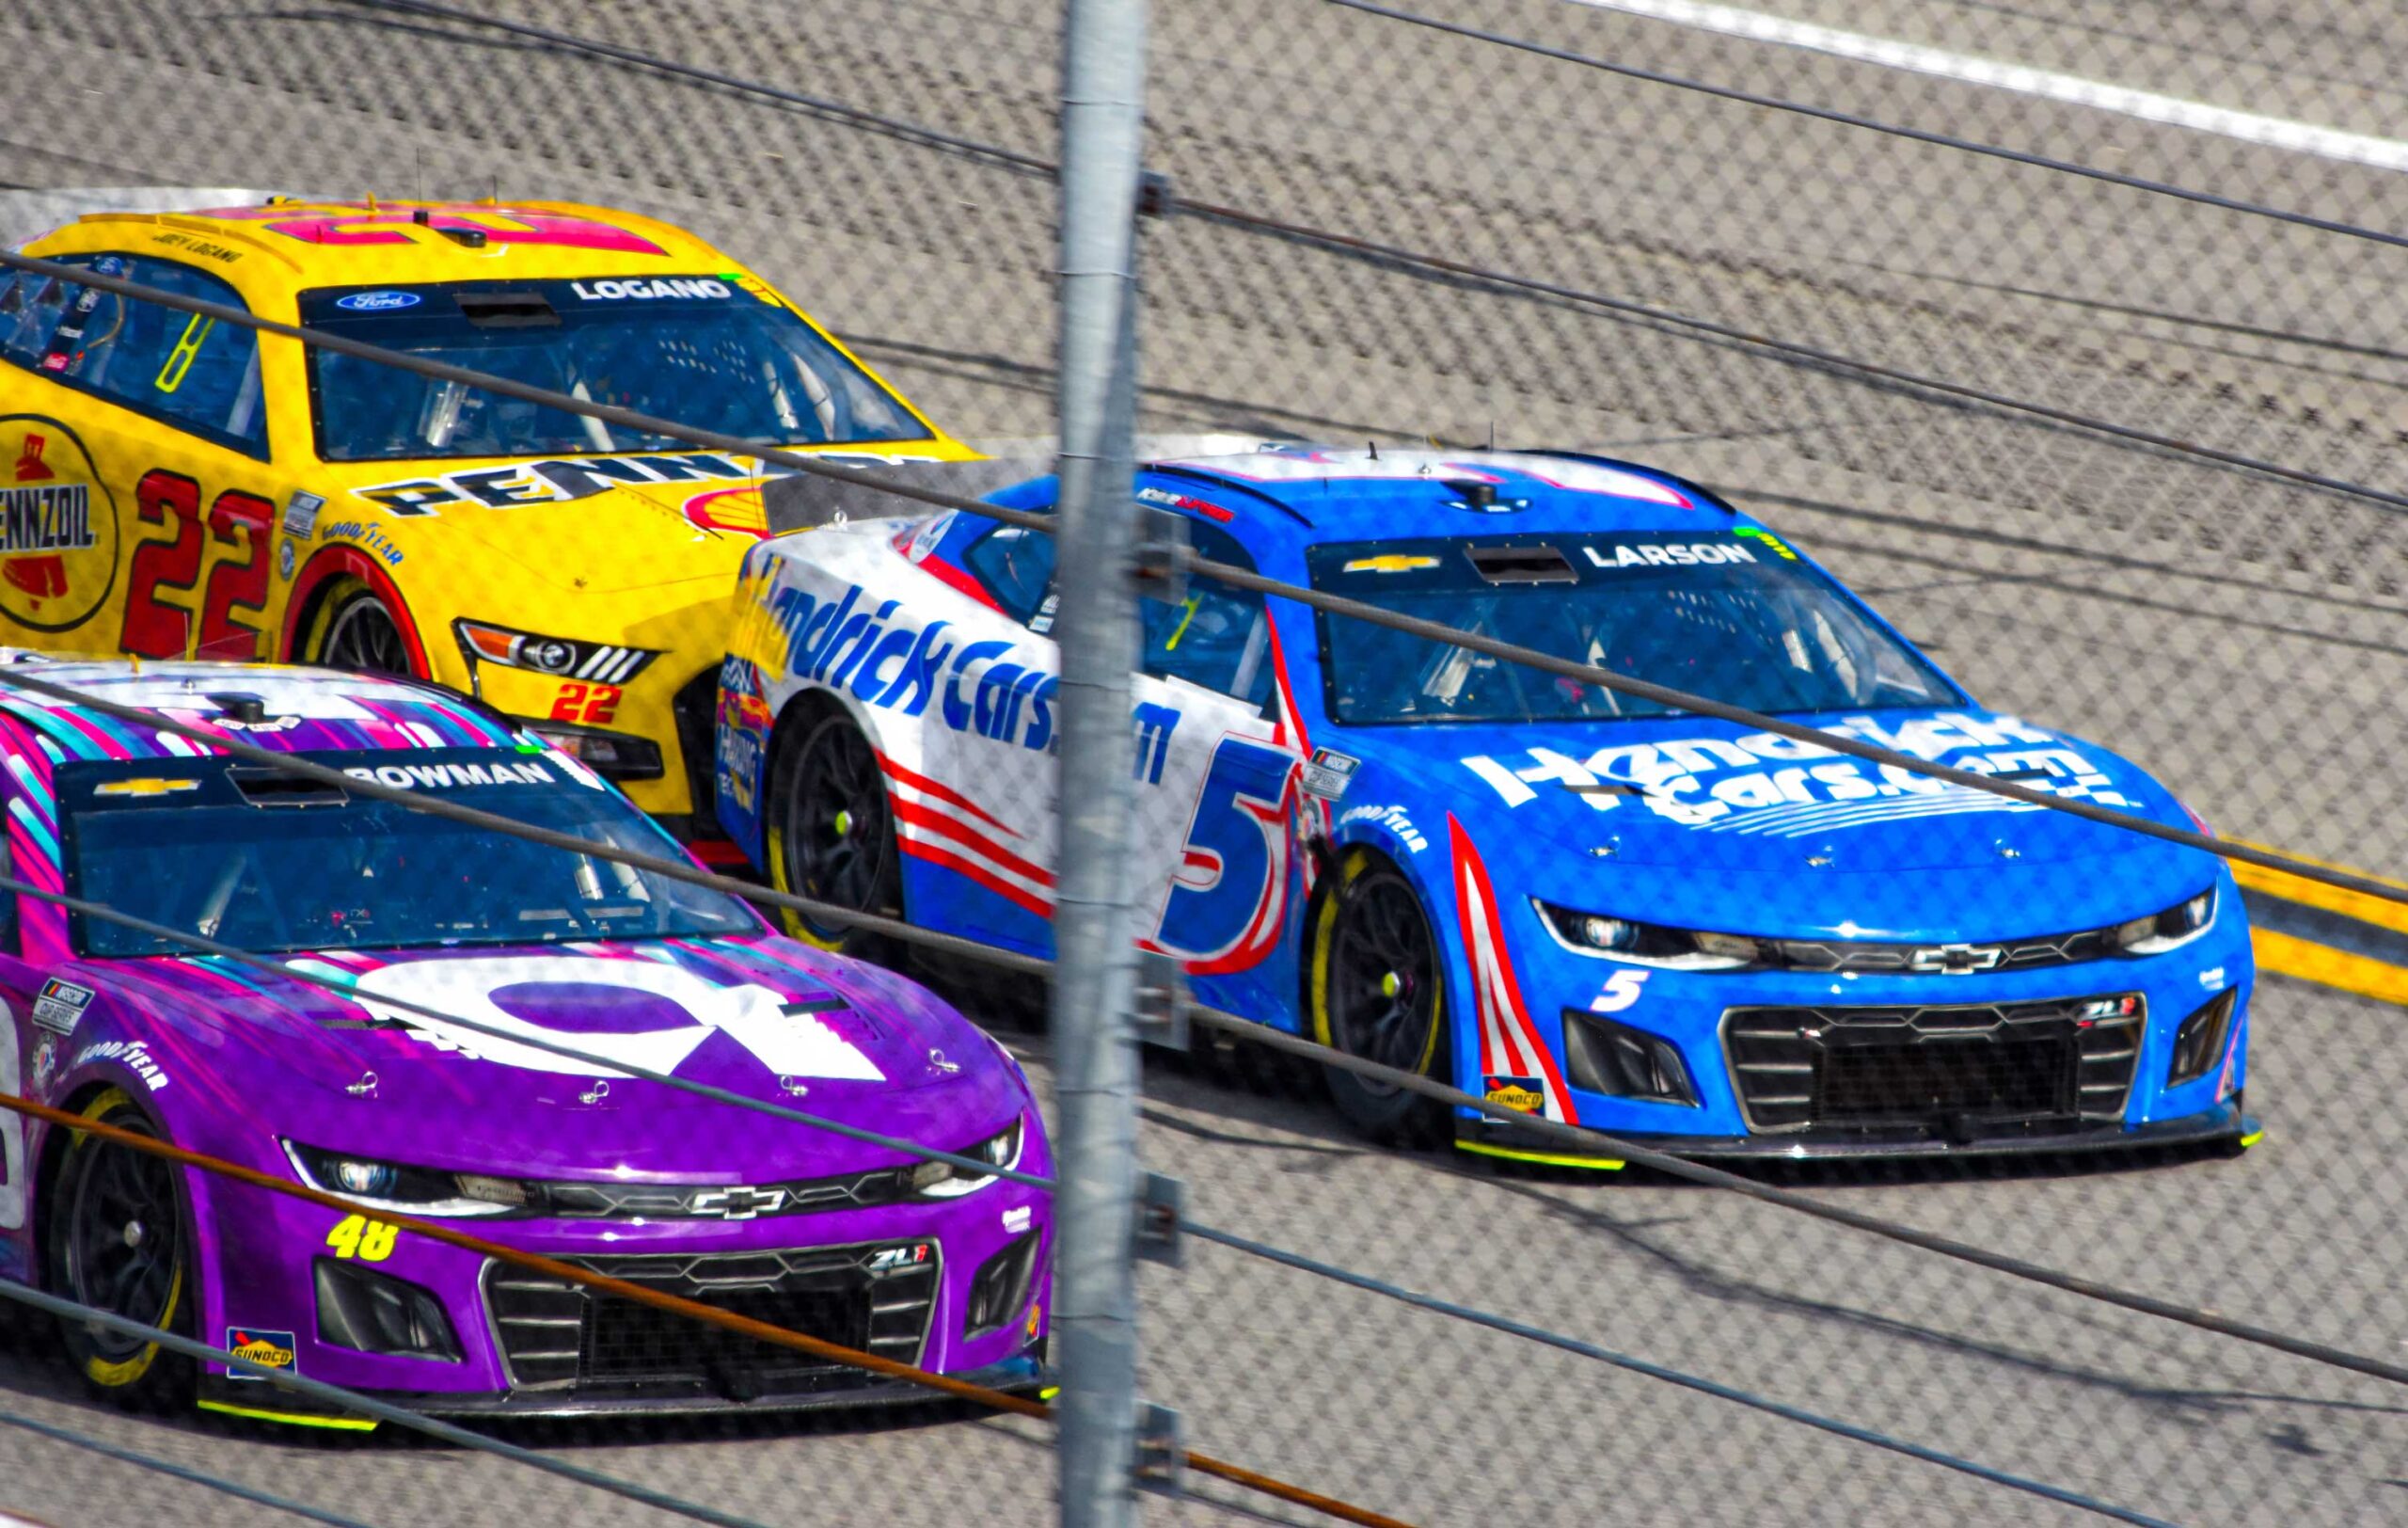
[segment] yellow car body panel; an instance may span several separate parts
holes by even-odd
[[[170,311],[164,354],[142,358],[138,407],[73,374],[127,310],[99,294],[83,331],[37,354],[5,346],[40,279],[22,278],[0,318],[0,643],[55,651],[305,661],[318,656],[330,613],[363,590],[391,604],[415,672],[520,716],[634,735],[657,746],[659,774],[621,783],[643,809],[709,836],[708,690],[722,656],[727,600],[745,552],[764,533],[761,485],[784,471],[747,457],[685,449],[562,452],[549,455],[325,461],[320,454],[305,346],[286,337],[258,336],[255,375],[211,366],[219,354],[247,358],[236,328]],[[569,203],[274,203],[201,214],[92,214],[25,247],[37,258],[125,256],[136,273],[175,277],[189,295],[216,290],[182,273],[214,279],[258,317],[299,325],[304,293],[517,280],[634,284],[706,277],[798,315],[915,421],[920,437],[789,448],[868,460],[970,460],[977,454],[936,427],[795,306],[714,247],[673,227],[631,214]],[[651,656],[622,684],[472,660],[454,624],[463,620]],[[231,401],[209,418],[242,429],[196,428],[174,412],[206,394]],[[689,686],[684,747],[673,702]]]

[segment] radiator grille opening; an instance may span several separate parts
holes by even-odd
[[[740,1401],[843,1389],[862,1381],[863,1371],[815,1354],[563,1281],[494,1264],[485,1274],[485,1297],[515,1389],[610,1399],[711,1395]],[[909,1363],[919,1361],[940,1283],[941,1251],[935,1242],[920,1241],[778,1252],[686,1256],[638,1255],[569,1260],[583,1267],[808,1336]]]
[[[1855,1131],[1896,1130],[1952,1136],[2120,1122],[2124,1111],[2146,1015],[2141,997],[2130,994],[2013,1004],[1965,1004],[1891,1008],[1734,1009],[1723,1017],[1723,1039],[1734,1084],[1751,1133],[1767,1134],[1826,1129]]]

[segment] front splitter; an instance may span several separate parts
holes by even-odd
[[[450,1418],[554,1419],[632,1417],[705,1413],[721,1416],[790,1414],[946,1402],[958,1399],[937,1388],[910,1380],[883,1379],[838,1389],[739,1399],[712,1394],[589,1396],[567,1391],[477,1394],[443,1393],[366,1393],[370,1398],[426,1416]],[[377,1419],[361,1412],[313,1409],[297,1396],[265,1385],[214,1377],[204,1385],[200,1403],[204,1409],[268,1423],[310,1427],[365,1428],[377,1425]],[[1053,1369],[1030,1354],[981,1368],[950,1375],[949,1378],[1014,1395],[1041,1395],[1056,1383]]]
[[[2070,1155],[2230,1141],[2246,1147],[2262,1135],[2261,1123],[2233,1101],[2191,1117],[2133,1126],[2113,1125],[2038,1133],[2002,1134],[1955,1138],[1939,1130],[1876,1132],[1814,1131],[1735,1137],[1615,1134],[1617,1142],[1687,1160],[1830,1161]],[[1456,1145],[1470,1154],[1608,1170],[1624,1166],[1626,1160],[1602,1146],[1594,1154],[1583,1154],[1548,1136],[1495,1121],[1459,1122]]]

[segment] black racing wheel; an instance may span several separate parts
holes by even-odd
[[[893,816],[879,762],[866,737],[848,716],[833,712],[793,730],[772,772],[771,800],[767,828],[768,867],[777,890],[850,910],[899,918],[902,915],[901,872]],[[819,947],[890,963],[901,954],[896,940],[784,908],[780,914],[789,932]]]
[[[1338,1050],[1445,1083],[1451,1077],[1437,943],[1416,890],[1387,861],[1359,849],[1349,853],[1316,911],[1309,965],[1309,998],[1316,1040]],[[1447,1105],[1336,1066],[1323,1068],[1335,1101],[1354,1125],[1377,1142],[1428,1145],[1445,1139],[1450,1114]]]
[[[412,676],[415,671],[398,618],[378,595],[363,586],[352,586],[332,595],[316,625],[306,657],[307,661],[333,668],[356,672]]]
[[[87,1132],[71,1136],[43,1204],[43,1249],[47,1287],[58,1297],[181,1335],[191,1335],[193,1302],[185,1203],[176,1167],[160,1157]],[[145,1338],[117,1332],[91,1321],[60,1318],[57,1328],[64,1349],[88,1387],[115,1404],[139,1410],[174,1409],[189,1402],[194,1387],[194,1362]],[[112,1087],[81,1110],[86,1119],[156,1138],[161,1133],[125,1091]]]

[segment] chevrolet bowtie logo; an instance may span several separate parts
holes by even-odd
[[[686,1202],[688,1213],[697,1216],[717,1215],[728,1220],[749,1219],[762,1214],[775,1213],[784,1205],[787,1195],[784,1188],[735,1187],[703,1190],[689,1197]]]
[[[1960,943],[1917,948],[1909,959],[1909,968],[1915,973],[1964,975],[1991,970],[2003,963],[2005,953],[2004,946],[1976,947]]]

